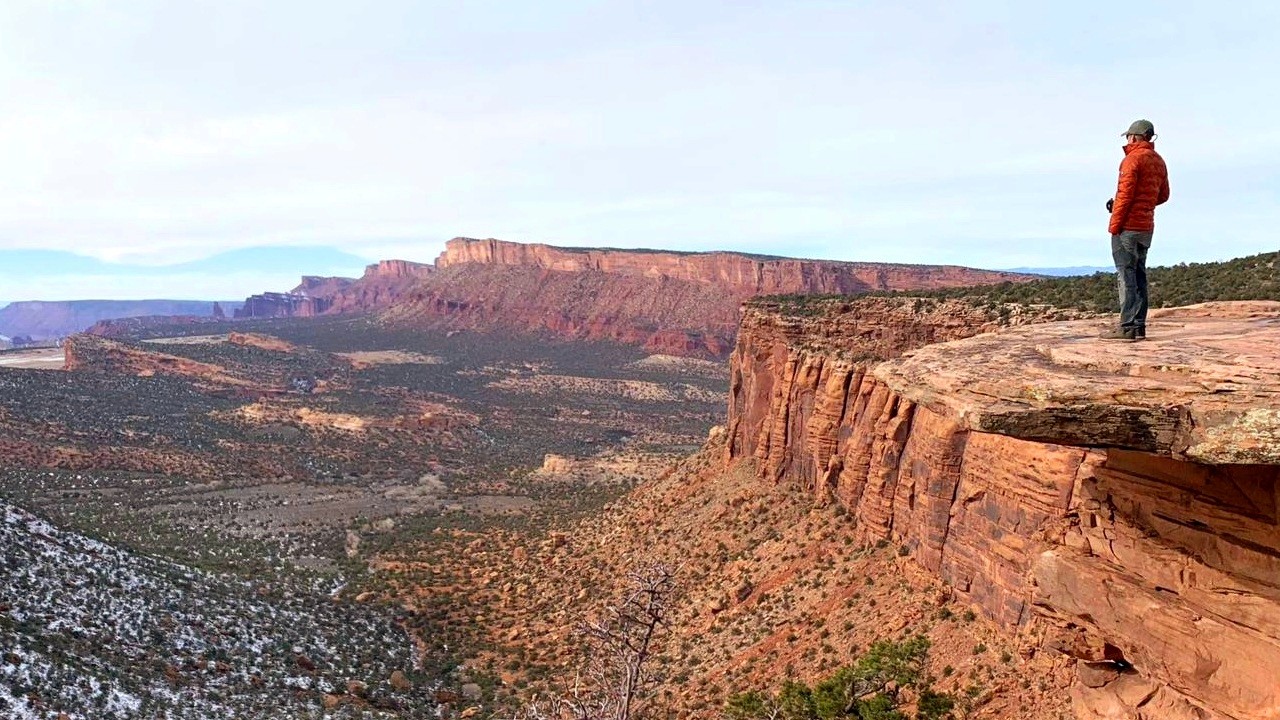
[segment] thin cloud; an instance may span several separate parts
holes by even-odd
[[[955,263],[993,267],[1107,264],[1104,203],[1114,186],[1121,131],[1136,116],[1155,120],[1170,167],[1174,199],[1160,211],[1153,262],[1208,260],[1276,249],[1280,105],[1241,69],[1280,66],[1280,52],[1267,32],[1280,18],[1273,4],[1172,2],[1141,22],[1118,22],[1113,4],[885,3],[542,3],[524,10],[507,3],[167,3],[52,3],[18,0],[0,6],[0,246],[69,250],[110,261],[161,265],[261,245],[331,246],[365,257],[400,256],[427,261],[455,234],[568,244],[741,250],[858,260]]]

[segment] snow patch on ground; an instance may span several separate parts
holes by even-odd
[[[138,556],[82,535],[65,531],[20,508],[0,502],[0,718],[48,720],[63,711],[76,720],[255,718],[320,716],[322,693],[343,690],[350,679],[369,686],[369,704],[350,703],[328,712],[325,717],[424,717],[436,709],[430,693],[435,684],[419,681],[414,691],[403,693],[390,689],[389,678],[395,669],[411,673],[415,665],[410,643],[385,609],[333,602],[331,581],[306,587],[259,584],[206,573],[162,560]]]

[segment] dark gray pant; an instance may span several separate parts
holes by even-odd
[[[1146,269],[1147,254],[1153,238],[1152,232],[1126,231],[1111,236],[1111,245],[1113,258],[1117,272],[1117,281],[1120,304],[1120,328],[1146,331],[1145,327],[1148,308],[1148,287]]]

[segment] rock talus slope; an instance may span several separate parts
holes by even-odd
[[[755,459],[763,476],[807,488],[818,502],[845,506],[865,539],[891,538],[910,547],[916,560],[1009,630],[1029,635],[1077,660],[1074,706],[1080,718],[1231,718],[1249,720],[1280,717],[1280,364],[1272,349],[1280,345],[1280,303],[1220,303],[1158,312],[1146,343],[1110,344],[1095,339],[1096,324],[1081,320],[1011,328],[939,345],[926,344],[993,329],[981,316],[927,312],[907,324],[880,309],[799,316],[761,305],[748,309],[733,357],[728,455]],[[898,360],[873,361],[906,350]]]

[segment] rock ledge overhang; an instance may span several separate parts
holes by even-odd
[[[1145,342],[1120,342],[1098,339],[1099,321],[1074,321],[1023,326],[922,348],[876,366],[874,376],[903,397],[955,419],[971,430],[1063,445],[1140,450],[1206,464],[1280,464],[1280,301],[1210,303],[1152,312]]]

